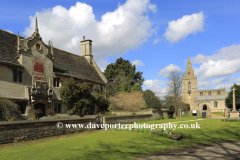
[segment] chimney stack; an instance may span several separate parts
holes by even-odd
[[[92,40],[89,39],[85,40],[85,36],[83,36],[83,41],[81,41],[81,55],[84,56],[89,63],[90,64],[92,65],[93,64],[92,61],[93,57],[92,52]]]

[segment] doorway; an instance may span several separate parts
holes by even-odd
[[[203,108],[203,110],[207,110],[207,105],[204,105]]]
[[[41,103],[37,103],[36,105],[35,103],[35,110],[38,109],[39,109],[43,112],[39,114],[39,118],[45,116],[45,104]]]

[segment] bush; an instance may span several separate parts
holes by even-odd
[[[13,117],[12,118],[7,121],[17,121],[17,118]]]
[[[34,115],[30,120],[38,120]]]
[[[94,97],[91,93],[89,89],[89,84],[85,82],[82,83],[80,82],[75,81],[73,78],[69,78],[62,83],[62,86],[60,90],[60,94],[62,101],[63,102],[67,104],[68,115],[69,114],[74,114],[78,115],[82,117],[89,111],[94,102]]]
[[[136,115],[136,113],[134,112],[130,115]]]
[[[109,111],[107,112],[105,112],[105,116],[117,116],[115,113],[113,114]]]
[[[48,115],[53,116],[55,112],[54,113],[54,109],[48,109],[47,112]]]
[[[18,109],[18,105],[11,101],[6,99],[1,96],[0,97],[0,121],[7,121],[11,118],[14,117],[18,120],[24,120],[24,117],[23,117]]]
[[[60,116],[56,116],[52,119],[61,119],[61,117]]]
[[[143,100],[143,96],[142,92],[138,92],[136,91],[134,92],[129,92],[131,93],[126,92],[122,92],[117,94],[114,96],[108,98],[110,103],[110,108],[108,109],[119,111],[123,110],[126,111],[131,111],[133,112],[141,110],[139,109],[144,109],[146,105],[144,98]]]
[[[154,92],[148,89],[143,92],[143,97],[146,102],[146,103],[149,109],[150,108],[155,108],[160,109],[161,107],[161,102],[157,96],[156,96]]]

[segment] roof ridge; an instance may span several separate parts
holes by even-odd
[[[10,34],[14,34],[12,35],[18,36],[18,35],[10,32],[6,30],[0,29],[1,30]],[[25,37],[21,36],[20,37],[20,38],[24,38],[25,40]]]

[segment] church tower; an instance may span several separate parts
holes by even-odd
[[[188,59],[187,68],[185,72],[185,76],[183,77],[182,78],[182,102],[187,103],[190,105],[190,110],[193,110],[197,107],[194,106],[194,93],[197,89],[197,76],[194,75],[194,71],[193,71],[190,59],[190,56]]]

